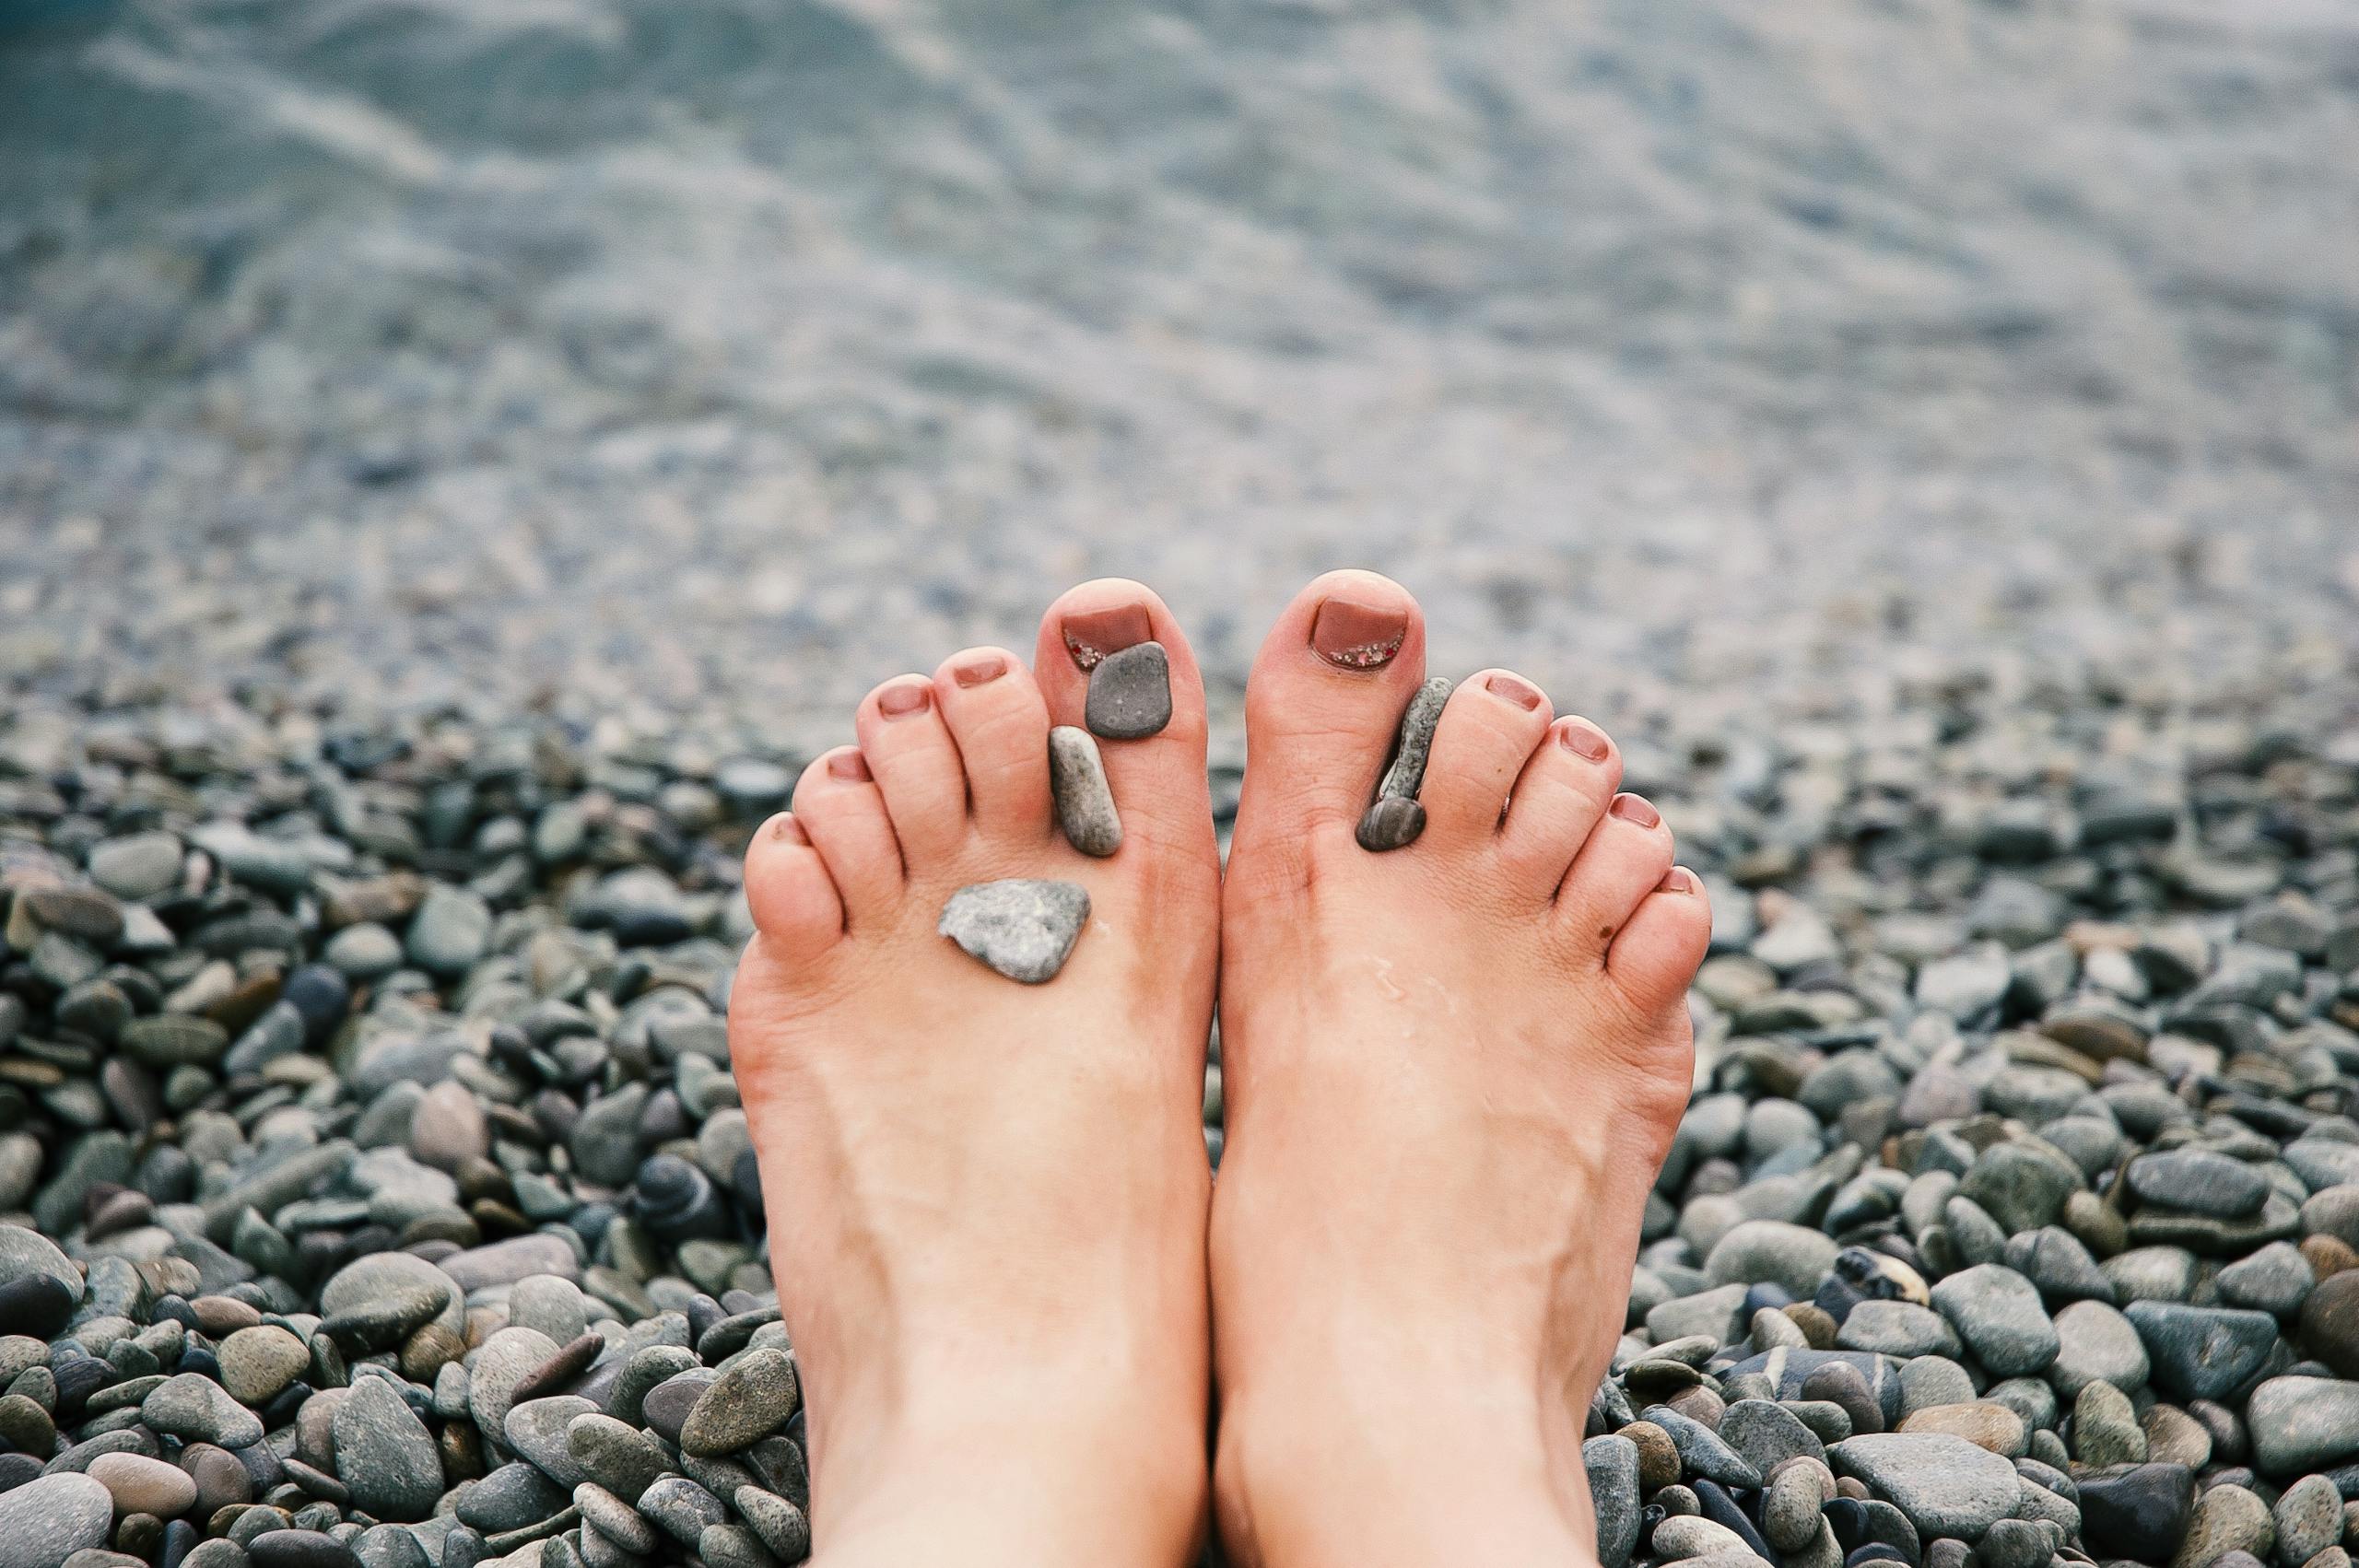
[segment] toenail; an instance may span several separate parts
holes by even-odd
[[[771,837],[778,841],[785,843],[808,846],[810,842],[806,830],[792,814],[782,814],[773,819]]]
[[[1062,617],[1061,626],[1063,642],[1075,665],[1084,672],[1090,671],[1107,655],[1154,638],[1151,616],[1145,605],[1130,604],[1095,611],[1071,613]]]
[[[854,782],[865,782],[871,779],[871,774],[863,754],[857,748],[846,748],[830,755],[827,767],[830,775],[839,779]]]
[[[1612,813],[1649,829],[1657,826],[1661,821],[1660,813],[1644,799],[1634,794],[1623,793],[1614,796],[1610,808]]]
[[[1602,731],[1582,720],[1573,720],[1566,722],[1559,731],[1560,743],[1567,749],[1593,764],[1606,761],[1611,750],[1611,742]]]
[[[927,707],[931,699],[931,690],[928,685],[913,681],[886,685],[878,692],[877,704],[879,713],[888,718],[901,718],[921,711]]]
[[[1408,630],[1407,610],[1396,605],[1373,605],[1341,598],[1324,600],[1316,613],[1310,633],[1310,644],[1321,656],[1339,667],[1356,670],[1376,669],[1390,662],[1397,654]]]
[[[1659,886],[1659,891],[1695,895],[1702,891],[1700,882],[1694,872],[1683,867],[1673,867],[1664,877]]]
[[[1543,694],[1535,687],[1515,675],[1500,673],[1487,676],[1485,685],[1493,694],[1527,710],[1536,710],[1544,699]]]
[[[1008,661],[999,654],[982,654],[955,664],[952,671],[954,680],[960,688],[969,688],[987,684],[1004,675],[1008,668]]]

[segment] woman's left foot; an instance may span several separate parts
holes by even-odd
[[[822,1562],[1178,1564],[1193,1547],[1205,1516],[1208,1313],[1204,1252],[1209,1173],[1201,1129],[1202,1088],[1217,961],[1219,870],[1206,790],[1203,690],[1190,648],[1160,600],[1136,583],[1105,579],[1071,590],[1045,616],[1032,671],[1006,651],[980,648],[876,688],[857,711],[858,743],[817,759],[798,784],[792,813],[764,825],[746,856],[745,890],[757,930],[739,967],[729,1015],[732,1057],[760,1161],[780,1304],[808,1391],[815,1544]],[[1084,724],[1091,663],[1152,639],[1168,654],[1171,716],[1156,733],[1100,743],[1123,835],[1110,858],[1085,857],[1062,837],[1051,808],[1049,730]],[[1003,879],[1055,879],[1086,890],[1090,913],[1062,972],[1036,986],[1003,977],[936,930],[946,901],[962,886]]]

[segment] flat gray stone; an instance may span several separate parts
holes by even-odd
[[[1168,652],[1159,641],[1147,640],[1103,656],[1090,671],[1084,715],[1089,732],[1107,739],[1137,739],[1156,734],[1168,725],[1172,711]]]
[[[1121,846],[1122,828],[1096,741],[1086,729],[1059,725],[1050,730],[1048,749],[1052,795],[1058,817],[1069,844],[1085,854],[1099,858],[1110,856]]]
[[[1889,1433],[1854,1436],[1828,1450],[1835,1470],[1863,1481],[1873,1495],[1897,1506],[1924,1537],[1945,1536],[1970,1541],[1978,1539],[1995,1521],[2011,1514],[2018,1500],[2018,1476],[2010,1460],[1950,1434]]]
[[[793,1359],[780,1350],[764,1348],[748,1351],[699,1394],[681,1428],[679,1443],[684,1452],[706,1458],[732,1453],[777,1430],[792,1418],[799,1403],[798,1377]]]
[[[1069,958],[1091,908],[1087,892],[1076,883],[1045,879],[1008,879],[963,886],[947,900],[938,923],[939,933],[1001,975],[1025,984],[1041,984],[1054,977]]]
[[[2359,1382],[2286,1375],[2263,1381],[2252,1394],[2246,1412],[2256,1468],[2267,1476],[2294,1476],[2359,1457]]]
[[[349,1491],[353,1505],[381,1520],[413,1522],[431,1516],[445,1487],[437,1441],[408,1404],[382,1376],[358,1377],[333,1416],[336,1474]]]
[[[2270,1314],[2242,1309],[2201,1307],[2173,1303],[2137,1300],[2124,1313],[2137,1329],[2153,1363],[2154,1382],[2163,1392],[2183,1398],[2220,1399],[2261,1370],[2280,1337],[2279,1325]]]
[[[2143,1155],[2128,1165],[2127,1179],[2130,1190],[2144,1202],[2225,1219],[2237,1219],[2259,1213],[2271,1189],[2259,1169],[2222,1154],[2197,1149],[2177,1149]]]
[[[0,1495],[0,1568],[54,1568],[76,1551],[104,1545],[113,1519],[114,1501],[105,1485],[84,1473],[65,1472],[41,1476]]]
[[[1586,1440],[1582,1451],[1597,1526],[1600,1568],[1624,1568],[1636,1544],[1642,1522],[1638,1451],[1631,1440],[1608,1433]]]
[[[2021,1274],[2001,1265],[1985,1264],[1943,1278],[1931,1292],[1933,1305],[1948,1318],[1988,1371],[2003,1377],[2040,1373],[2057,1359],[2059,1336],[2036,1287]]]

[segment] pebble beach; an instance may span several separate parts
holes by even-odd
[[[1243,672],[1276,608],[1320,568],[1377,567],[1425,602],[1437,678],[1505,664],[1611,730],[1714,900],[1694,1098],[1651,1199],[1613,1372],[1586,1417],[1602,1567],[2347,1568],[2359,1541],[2359,29],[2328,5],[1791,6],[1752,18],[1696,4],[1414,14],[1323,3],[1197,13],[847,5],[686,18],[642,5],[154,4],[0,34],[0,1568],[773,1568],[809,1552],[799,1384],[766,1258],[760,1183],[724,1047],[744,844],[874,682],[984,641],[1027,651],[1039,609],[1073,579],[1116,571],[1156,586],[1189,629],[1211,689],[1215,813],[1237,802]],[[1208,1154],[1222,1142],[1217,1049],[1204,1090]]]

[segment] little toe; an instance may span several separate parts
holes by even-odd
[[[1102,764],[1121,821],[1123,848],[1116,852],[1116,863],[1133,854],[1173,848],[1194,856],[1215,854],[1205,758],[1207,724],[1202,676],[1190,643],[1166,603],[1152,590],[1130,579],[1102,578],[1070,589],[1047,610],[1039,629],[1034,669],[1050,724],[1087,728],[1097,735]],[[1161,651],[1131,652],[1152,642]]]
[[[1701,879],[1687,868],[1674,866],[1639,904],[1608,948],[1606,969],[1643,1013],[1679,1003],[1708,951],[1712,916]]]
[[[977,831],[996,838],[1039,837],[1048,831],[1050,793],[1047,749],[1049,720],[1045,703],[1032,674],[1013,653],[999,648],[969,649],[944,661],[933,676],[935,696],[965,769],[969,811]]]
[[[907,674],[878,685],[861,704],[854,720],[860,744],[889,813],[907,872],[917,877],[950,856],[964,839],[968,829],[967,781],[958,749],[937,703],[932,680]]]
[[[1557,893],[1558,918],[1579,947],[1601,958],[1645,896],[1658,885],[1673,862],[1672,837],[1651,804],[1637,795],[1624,793],[1614,796],[1604,815],[1575,858]]]
[[[844,907],[848,930],[887,919],[898,905],[905,883],[901,852],[883,796],[858,746],[838,747],[813,761],[799,779],[792,800],[792,814],[824,863]]]
[[[1492,669],[1469,679],[1453,692],[1440,717],[1419,797],[1428,820],[1423,841],[1436,846],[1487,845],[1498,830],[1514,784],[1548,728],[1553,714],[1548,699],[1536,685],[1511,672]]]
[[[843,934],[845,910],[827,867],[800,823],[790,813],[779,813],[764,823],[753,837],[745,855],[744,890],[757,930],[778,956],[791,963],[811,958],[832,944]]]
[[[1602,729],[1579,717],[1557,719],[1516,780],[1497,841],[1502,862],[1519,884],[1544,898],[1554,896],[1572,861],[1605,813],[1624,771],[1619,751]]]
[[[1327,572],[1305,587],[1283,612],[1259,650],[1249,677],[1245,700],[1248,763],[1237,827],[1238,840],[1279,846],[1320,835],[1354,832],[1370,805],[1392,752],[1405,709],[1424,679],[1425,626],[1417,603],[1400,584],[1370,571]]]

